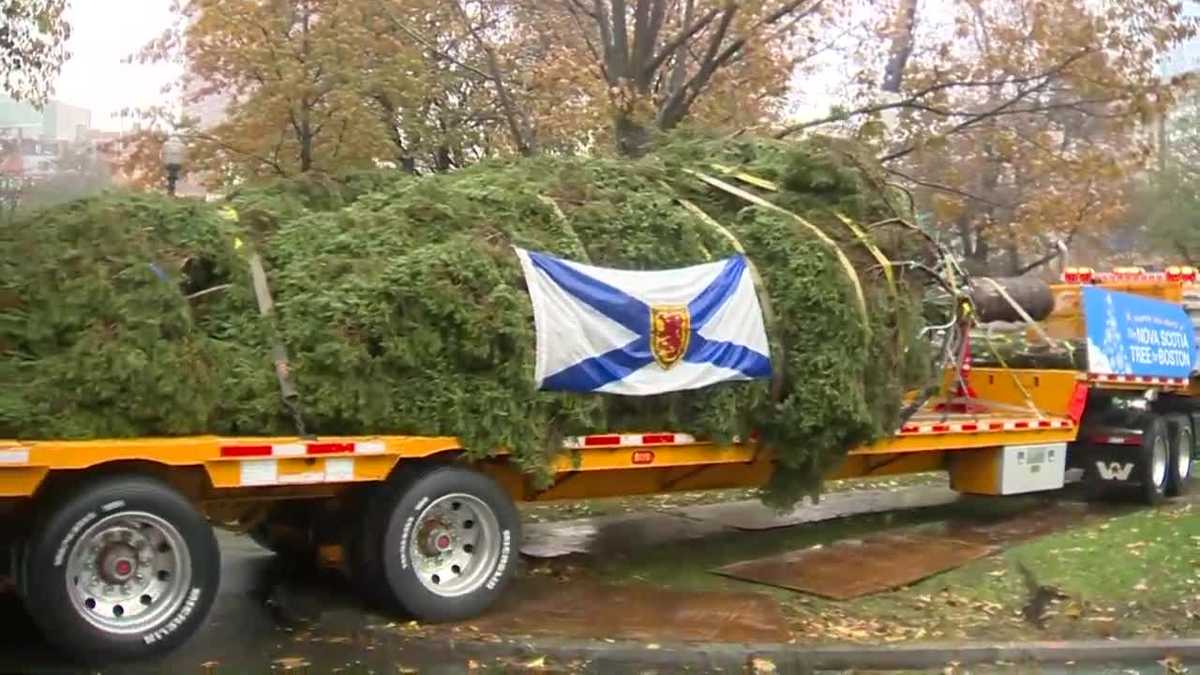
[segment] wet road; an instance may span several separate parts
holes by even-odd
[[[219,597],[205,626],[181,648],[159,661],[95,671],[70,664],[43,641],[15,597],[0,596],[0,673],[169,673],[173,675],[242,673],[398,673],[404,668],[419,668],[421,673],[462,672],[464,663],[445,663],[434,647],[417,652],[410,643],[401,650],[395,641],[381,640],[379,631],[371,629],[398,620],[365,611],[339,577],[313,579],[313,571],[285,569],[281,558],[272,555],[245,538],[219,532],[222,555],[222,581]]]
[[[467,673],[467,662],[461,655],[450,659],[446,651],[447,640],[470,636],[469,628],[486,634],[538,633],[537,626],[520,626],[520,620],[538,617],[554,626],[553,634],[561,636],[572,615],[566,609],[586,611],[581,624],[595,631],[597,599],[573,582],[567,589],[584,594],[573,602],[561,586],[540,589],[531,576],[510,591],[490,615],[467,626],[443,630],[423,640],[424,631],[409,633],[404,618],[383,616],[364,608],[342,578],[303,568],[288,568],[286,558],[272,555],[245,538],[219,532],[222,555],[222,586],[207,624],[180,649],[156,662],[103,669],[103,673],[154,673],[218,675],[252,673]],[[64,673],[99,672],[75,667],[44,643],[15,597],[0,597],[0,673]],[[711,620],[713,607],[697,613],[698,599],[649,594],[653,607],[665,611],[675,607],[676,615]],[[625,639],[665,641],[681,631],[677,617],[644,626],[646,634],[611,634]],[[985,529],[970,523],[986,541],[990,532],[1003,539],[1021,538],[1022,532],[994,531],[998,527],[1030,520],[1010,516]],[[1080,512],[1082,505],[1065,497],[1052,512]],[[772,641],[758,634],[762,627],[747,624],[745,641]],[[642,540],[662,539],[665,533],[651,522]],[[602,588],[604,603],[619,608],[621,596]],[[753,607],[743,614],[761,619],[765,613]],[[625,604],[636,605],[639,593],[632,593]],[[690,639],[713,640],[713,636],[706,633]],[[886,519],[879,522],[881,531],[891,529]],[[737,531],[723,532],[722,537],[738,537]],[[664,628],[669,632],[664,637],[651,634]],[[596,542],[611,541],[602,531]],[[1036,528],[1028,536],[1045,534]],[[941,522],[945,512],[930,522]],[[534,586],[521,591],[522,583]],[[970,532],[955,530],[959,537]]]

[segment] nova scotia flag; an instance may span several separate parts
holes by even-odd
[[[771,373],[768,342],[760,308],[745,257],[737,256],[713,263],[671,270],[637,271],[610,269],[581,264],[517,248],[534,309],[537,341],[536,378],[540,389],[643,396],[698,388],[724,381],[769,378]]]

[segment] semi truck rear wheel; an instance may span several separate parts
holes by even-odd
[[[1165,496],[1171,471],[1171,439],[1168,426],[1163,416],[1151,415],[1143,426],[1140,450],[1136,467],[1137,478],[1140,482],[1139,495],[1141,502],[1152,505],[1159,503]]]
[[[1170,456],[1166,492],[1166,496],[1177,496],[1185,494],[1188,490],[1192,469],[1192,460],[1194,445],[1194,436],[1189,416],[1183,415],[1171,415],[1166,419],[1170,437]]]
[[[389,501],[380,541],[383,578],[382,588],[394,604],[418,619],[426,621],[450,621],[477,616],[497,599],[513,575],[516,564],[520,534],[519,515],[508,494],[491,478],[477,471],[457,466],[441,466],[426,469],[398,484]]]
[[[49,641],[84,662],[133,659],[164,653],[180,645],[202,624],[216,595],[220,573],[220,554],[210,525],[183,496],[159,480],[138,476],[95,478],[72,488],[68,497],[49,506],[32,530],[23,566],[24,602],[29,613]]]

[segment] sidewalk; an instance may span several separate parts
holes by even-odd
[[[659,672],[753,672],[754,663],[770,662],[779,673],[803,673],[852,669],[867,670],[940,669],[953,665],[1044,665],[1090,666],[1081,672],[1093,672],[1101,665],[1152,665],[1161,672],[1156,662],[1173,658],[1185,664],[1200,661],[1200,639],[1133,641],[1107,641],[960,643],[935,642],[884,646],[850,646],[812,647],[775,643],[646,643],[542,639],[538,640],[504,640],[497,642],[470,640],[439,642],[437,648],[452,659],[483,662],[500,661],[516,664],[542,660],[547,668],[575,663],[589,673],[636,672],[646,668],[663,668]],[[401,649],[410,654],[431,647],[428,641],[402,640]]]

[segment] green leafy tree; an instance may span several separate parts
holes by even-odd
[[[1200,91],[1186,95],[1168,115],[1160,131],[1162,135],[1157,164],[1141,181],[1129,220],[1146,234],[1145,240],[1153,250],[1180,262],[1200,263]]]
[[[38,104],[44,103],[49,95],[51,83],[67,56],[65,44],[71,30],[64,16],[67,0],[0,0],[0,91],[18,100],[25,100]]]

